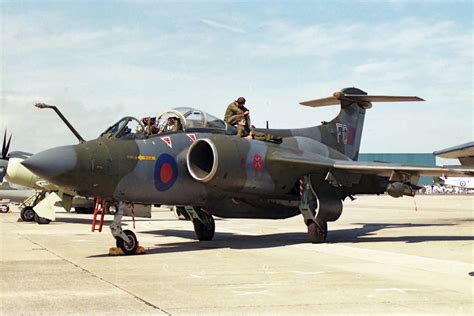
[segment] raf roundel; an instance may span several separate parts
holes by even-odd
[[[178,170],[176,161],[171,155],[167,154],[163,154],[159,156],[156,162],[154,172],[154,183],[157,190],[161,192],[165,191],[171,188],[175,182],[177,178],[178,174]]]

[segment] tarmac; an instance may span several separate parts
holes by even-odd
[[[217,315],[412,314],[474,315],[474,309],[474,216],[474,196],[447,196],[422,196],[395,199],[388,196],[360,196],[354,201],[346,201],[343,214],[337,222],[329,223],[330,230],[327,244],[309,244],[301,216],[285,220],[216,219],[216,234],[213,241],[201,242],[195,240],[191,222],[176,219],[167,209],[154,209],[152,219],[137,219],[135,228],[140,244],[147,250],[145,255],[110,257],[108,249],[116,244],[107,226],[102,233],[91,232],[91,216],[60,212],[56,221],[46,225],[18,222],[19,212],[14,208],[12,213],[0,214],[0,314],[112,314]],[[127,229],[133,229],[133,222],[126,220]],[[106,216],[106,224],[110,224],[112,216]]]

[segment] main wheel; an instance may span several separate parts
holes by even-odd
[[[20,215],[21,219],[26,222],[30,222],[34,220],[35,213],[33,209],[33,207],[26,207],[21,210]]]
[[[75,210],[77,214],[93,214],[94,212],[94,207],[75,207]]]
[[[212,215],[202,211],[198,214],[204,219],[205,224],[201,222],[201,221],[197,219],[193,219],[193,224],[196,236],[200,241],[207,241],[212,240],[213,237],[215,232],[215,223],[213,218]]]
[[[34,218],[35,222],[41,225],[48,224],[52,221],[48,219],[43,217],[38,216],[35,212],[34,214]]]
[[[326,241],[327,235],[327,222],[321,221],[317,220],[319,221],[313,222],[315,221],[311,221],[307,224],[308,230],[308,234],[309,238],[312,243],[323,243]]]
[[[1,204],[3,205],[0,205],[0,212],[3,213],[8,213],[9,209],[9,205],[5,204]]]
[[[130,242],[126,242],[122,239],[118,237],[116,239],[116,246],[122,250],[124,254],[129,255],[135,254],[138,247],[138,241],[136,236],[132,231],[128,230],[124,230],[123,233],[127,235],[130,240]]]

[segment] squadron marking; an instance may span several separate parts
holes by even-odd
[[[161,141],[162,139],[171,149],[172,147],[172,142],[170,137],[168,136],[164,137],[161,137]]]
[[[158,191],[162,192],[166,191],[172,187],[176,181],[178,176],[178,169],[177,164],[175,160],[171,155],[165,153],[160,155],[156,162],[154,173],[154,181],[155,187]]]
[[[191,134],[186,134],[189,139],[193,142],[197,140],[197,138],[195,134],[193,133]]]
[[[260,172],[263,168],[263,162],[262,158],[259,153],[256,153],[253,157],[253,166],[256,172]]]

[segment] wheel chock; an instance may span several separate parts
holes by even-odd
[[[18,218],[17,221],[18,222],[24,222],[22,218]]]
[[[113,247],[109,249],[109,255],[112,256],[119,256],[124,255],[124,254],[121,248],[115,247]],[[135,252],[135,255],[144,254],[146,253],[144,247],[140,246],[138,246]]]

